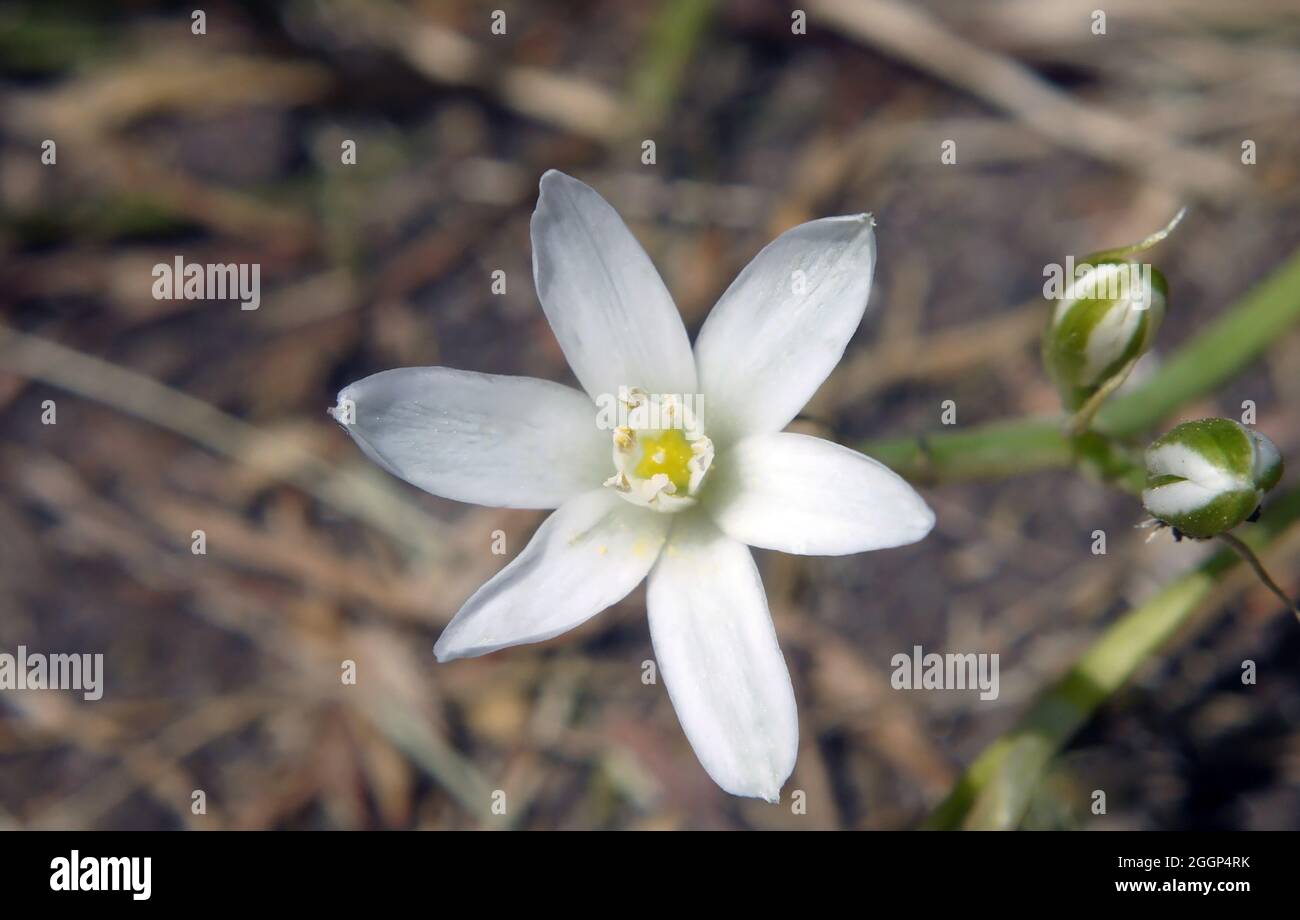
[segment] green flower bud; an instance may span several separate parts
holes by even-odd
[[[1150,348],[1165,316],[1169,289],[1164,276],[1149,263],[1133,259],[1165,239],[1186,215],[1184,208],[1162,229],[1135,244],[1090,255],[1076,265],[1068,258],[1065,266],[1049,266],[1043,296],[1056,303],[1044,335],[1042,349],[1044,365],[1057,386],[1066,409],[1077,413],[1075,428],[1081,432],[1107,396],[1124,381],[1138,358]]]
[[[1140,264],[1117,258],[1090,258],[1077,266],[1074,277],[1061,292],[1043,341],[1043,363],[1056,384],[1065,407],[1072,412],[1085,404],[1103,385],[1129,368],[1132,362],[1150,348],[1165,316],[1169,290],[1164,276],[1149,264]]]
[[[1277,484],[1284,470],[1281,455],[1270,439],[1229,419],[1211,418],[1181,424],[1149,445],[1145,455],[1147,481],[1142,497],[1144,507],[1151,516],[1191,537],[1207,538],[1229,530],[1253,516],[1265,493]]]

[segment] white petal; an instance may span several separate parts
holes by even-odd
[[[609,467],[608,434],[597,429],[595,405],[582,392],[556,383],[529,378],[490,375],[438,367],[385,370],[350,385],[339,393],[339,406],[330,412],[343,423],[343,407],[351,399],[353,418],[345,427],[366,453],[393,474],[433,494],[459,501],[502,507],[555,508],[569,498],[599,486]]]
[[[1142,494],[1143,505],[1149,513],[1161,520],[1169,520],[1190,513],[1207,505],[1224,494],[1224,491],[1207,488],[1192,480],[1185,480],[1166,484],[1154,489],[1145,489]]]
[[[697,392],[695,366],[686,332],[672,299],[649,258],[613,208],[588,185],[552,169],[541,178],[539,200],[531,222],[535,284],[541,304],[560,345],[579,381],[593,399],[617,396],[620,386],[661,394],[693,394]]]
[[[793,769],[798,747],[798,719],[792,686],[770,616],[763,587],[749,548],[719,532],[703,515],[690,514],[675,525],[648,583],[647,606],[656,661],[682,727],[702,765],[717,784],[731,794],[778,801],[781,788]]]
[[[1139,291],[1139,298],[1136,302],[1129,297],[1122,308],[1109,310],[1092,328],[1088,335],[1085,348],[1086,363],[1081,375],[1084,380],[1099,382],[1102,374],[1125,349],[1134,336],[1144,318],[1150,318],[1150,305],[1143,300]],[[1096,268],[1091,274],[1093,289],[1101,294],[1117,288],[1119,284],[1128,285],[1127,268],[1108,263]]]
[[[933,512],[906,481],[880,462],[830,441],[801,434],[780,432],[747,437],[718,456],[711,475],[715,478],[705,493],[706,508],[725,533],[750,545],[792,553],[814,555],[840,555],[903,545],[918,541],[929,533],[935,520]]]
[[[1242,488],[1253,488],[1250,483],[1233,476],[1199,452],[1179,442],[1165,444],[1147,452],[1146,465],[1149,473],[1178,476],[1190,481],[1208,493],[1222,492]]]
[[[727,442],[748,434],[780,430],[796,416],[837,364],[860,322],[867,303],[875,261],[874,221],[868,214],[821,219],[792,228],[763,249],[733,282],[706,320],[695,345],[701,389],[706,395],[705,426],[713,440]]]
[[[637,508],[621,500],[612,490],[599,489],[571,499],[546,519],[520,555],[470,597],[441,635],[433,650],[439,661],[481,655],[504,647],[546,640],[574,628],[627,595],[644,579],[660,552],[672,516]]]

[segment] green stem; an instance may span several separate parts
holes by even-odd
[[[1181,406],[1218,388],[1278,339],[1300,316],[1300,250],[1162,365],[1146,385],[1114,398],[1098,413],[1094,429],[1117,439],[1147,433]],[[951,481],[1006,476],[1073,465],[1075,457],[1058,416],[1013,420],[913,437],[867,442],[859,448],[910,479]]]
[[[862,451],[889,466],[907,478],[923,482],[1005,477],[1038,470],[1069,466],[1073,459],[1073,451],[1061,430],[1059,417],[1042,417],[1000,421],[967,429],[958,429],[914,437],[869,442],[861,446]]]
[[[628,91],[629,103],[633,113],[632,132],[645,132],[658,127],[679,92],[688,67],[716,14],[717,0],[663,0],[653,21],[646,47],[633,72]]]
[[[1093,419],[1113,393],[1123,385],[1140,359],[1140,355],[1130,360],[1117,372],[1100,386],[1074,414],[1067,422],[1065,429],[1067,436],[1073,438],[1080,436],[1087,431]]]
[[[1262,583],[1276,596],[1300,619],[1300,606],[1276,583],[1252,549],[1243,540],[1228,532],[1218,534],[1218,538],[1234,549],[1242,559],[1248,563]]]
[[[1241,562],[1236,553],[1225,549],[1191,572],[1179,578],[1106,629],[1060,680],[1044,692],[1012,731],[993,743],[977,758],[925,824],[932,829],[1012,829],[1019,825],[1052,761],[1096,710],[1181,628],[1186,625],[1215,587]],[[1300,517],[1300,489],[1295,489],[1275,501],[1244,543],[1254,552],[1266,548]]]

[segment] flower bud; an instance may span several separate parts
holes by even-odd
[[[1134,244],[1093,254],[1077,265],[1069,258],[1063,270],[1055,265],[1044,272],[1050,279],[1044,286],[1044,296],[1057,302],[1043,340],[1043,364],[1057,386],[1067,411],[1078,412],[1077,427],[1084,427],[1108,395],[1122,383],[1139,357],[1150,348],[1165,316],[1169,290],[1164,276],[1150,264],[1133,258],[1160,243],[1176,228],[1187,212],[1184,207],[1163,228]]]
[[[1146,511],[1158,520],[1193,538],[1207,538],[1226,531],[1252,517],[1265,492],[1276,486],[1284,470],[1281,456],[1272,440],[1229,419],[1211,418],[1181,424],[1149,445],[1145,455],[1147,482],[1141,497]]]
[[[1075,268],[1074,278],[1064,285],[1043,339],[1043,364],[1056,384],[1067,411],[1077,410],[1112,378],[1127,372],[1132,362],[1150,348],[1164,318],[1168,295],[1167,281],[1151,264],[1140,264],[1122,259],[1090,257]]]

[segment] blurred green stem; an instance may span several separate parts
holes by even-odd
[[[1219,318],[1166,361],[1146,384],[1128,393],[1112,398],[1097,416],[1094,429],[1113,438],[1127,438],[1147,432],[1188,401],[1209,393],[1234,376],[1300,318],[1300,250],[1264,279]],[[1059,416],[1002,421],[962,430],[943,431],[917,437],[865,442],[859,449],[915,481],[953,481],[1007,476],[1072,465],[1077,457],[1062,429]]]
[[[1159,650],[1189,620],[1216,587],[1240,562],[1236,553],[1225,549],[1111,625],[1065,674],[1041,696],[1015,728],[984,750],[926,822],[928,829],[1013,829],[1018,826],[1051,762],[1102,703],[1126,683],[1142,663]],[[1287,528],[1300,519],[1300,489],[1294,489],[1274,502],[1244,541],[1255,553],[1274,543]]]
[[[716,0],[664,0],[655,16],[645,50],[631,77],[628,93],[633,113],[629,129],[634,132],[651,130],[659,125],[679,91],[688,65],[716,11]]]

